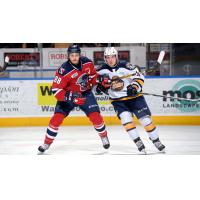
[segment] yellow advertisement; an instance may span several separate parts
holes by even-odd
[[[51,83],[38,83],[38,105],[50,105],[54,106],[56,104],[56,100],[51,90]]]

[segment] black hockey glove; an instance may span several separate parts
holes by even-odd
[[[98,84],[96,88],[96,92],[98,95],[102,94],[102,92],[106,94],[107,96],[108,94],[108,89],[110,88],[105,88],[100,84]]]
[[[136,96],[137,94],[138,93],[136,88],[132,85],[128,85],[127,88],[127,96]]]

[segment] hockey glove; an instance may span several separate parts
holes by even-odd
[[[71,103],[73,102],[74,104],[79,105],[79,106],[84,104],[86,100],[86,98],[84,98],[81,94],[81,93],[69,91],[67,91],[65,97],[65,101]]]
[[[136,96],[138,92],[137,91],[136,87],[132,85],[128,85],[127,88],[127,96]]]
[[[108,94],[108,89],[110,88],[106,88],[104,87],[100,84],[98,84],[96,88],[96,92],[98,95],[102,94],[102,92],[106,94],[107,96]]]
[[[97,75],[95,74],[91,75],[88,75],[88,81],[91,86],[94,85],[96,85],[97,79]]]
[[[97,78],[97,82],[101,84],[104,88],[109,88],[111,84],[111,80],[107,74],[103,74],[105,75],[99,75]]]

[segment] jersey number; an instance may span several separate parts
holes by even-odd
[[[61,80],[62,79],[57,76],[55,76],[54,82],[58,84],[60,84]]]

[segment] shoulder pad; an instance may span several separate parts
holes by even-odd
[[[131,70],[135,69],[135,65],[134,67],[131,63],[124,61],[119,61],[118,63],[118,67],[127,68],[125,69]]]
[[[119,60],[118,65],[122,67],[126,66],[127,62],[125,61],[120,61]]]
[[[63,76],[70,72],[70,71],[74,69],[72,67],[67,61],[65,62],[58,68],[57,72],[61,75]]]
[[[136,65],[134,65],[135,69],[137,69],[141,74],[141,70],[140,66]]]
[[[134,70],[135,68],[135,66],[128,62],[127,61],[125,67],[130,70]]]
[[[106,69],[110,70],[110,67],[105,63],[96,67],[96,71],[100,71],[101,70]]]

